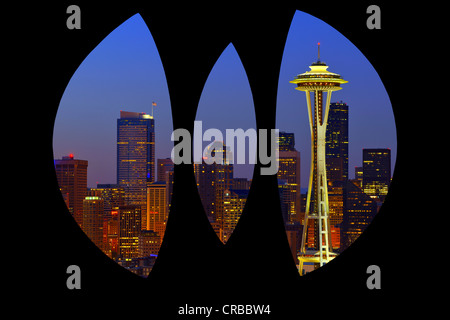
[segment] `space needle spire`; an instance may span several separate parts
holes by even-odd
[[[318,42],[318,62],[320,62],[320,42]]]

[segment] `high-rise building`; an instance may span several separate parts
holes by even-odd
[[[157,255],[159,251],[161,245],[161,241],[160,237],[157,233],[157,232],[150,230],[141,230],[139,237],[138,245],[139,257],[147,257],[151,255]]]
[[[140,205],[144,214],[145,212],[146,192],[147,182],[153,182],[155,175],[155,135],[154,120],[152,116],[143,113],[120,111],[120,119],[117,119],[117,184],[124,189],[124,197],[125,205]]]
[[[124,205],[124,189],[115,184],[97,184],[97,188],[92,188],[88,191],[88,195],[102,198],[104,203],[103,222],[103,235],[106,245],[104,249],[105,254],[114,259],[117,257],[118,243],[118,217],[119,207]]]
[[[119,220],[118,255],[119,260],[130,260],[138,257],[139,253],[139,236],[141,233],[141,206],[137,205],[125,205],[119,207]]]
[[[107,249],[108,249],[107,255],[110,256],[111,259],[116,260],[118,256],[119,252],[119,223],[120,225],[119,216],[119,209],[117,210],[112,210],[108,221],[106,227],[106,234],[108,245]]]
[[[281,211],[284,223],[288,223],[291,219],[290,212],[291,206],[292,208],[291,202],[291,198],[292,192],[291,194],[292,185],[288,184],[286,180],[279,179],[277,180],[278,184],[278,189],[280,201]]]
[[[339,251],[341,239],[340,238],[341,233],[340,229],[344,214],[344,210],[345,193],[346,181],[336,181],[328,186],[329,217],[330,228],[331,238],[332,247],[335,252]]]
[[[296,221],[300,221],[300,201],[301,197],[300,192],[300,153],[295,148],[295,142],[294,133],[279,132],[279,146],[278,167],[277,178],[279,182],[279,188],[284,189],[281,191],[282,199],[281,197],[282,209],[287,209],[287,217],[286,222]]]
[[[294,133],[289,133],[282,131],[284,132],[279,132],[278,143],[279,152],[280,151],[296,151],[295,148],[295,140]]]
[[[77,223],[82,227],[83,215],[83,201],[87,193],[87,173],[88,161],[84,160],[74,159],[74,155],[70,154],[69,156],[64,156],[60,159],[54,160],[55,169],[58,182],[61,193],[62,193],[69,210]]]
[[[165,179],[164,180],[166,184],[166,200],[167,204],[166,206],[167,210],[167,214],[169,214],[171,206],[171,202],[173,193],[174,173],[173,169],[169,171],[166,171]]]
[[[158,182],[149,183],[147,189],[147,214],[145,230],[150,230],[156,232],[159,236],[162,242],[165,230],[166,223],[168,215],[168,211],[166,195],[167,195],[166,185],[166,181],[156,181]]]
[[[328,116],[328,122],[326,130],[326,156],[327,178],[327,182],[342,181],[346,181],[348,178],[348,104],[341,102],[330,103],[330,106]]]
[[[104,230],[104,202],[102,198],[95,196],[87,196],[83,201],[83,220],[82,229],[94,244],[104,252],[107,244],[103,236]]]
[[[124,189],[116,184],[97,184],[97,188],[91,188],[89,191],[90,195],[95,196],[101,197],[104,201],[104,208],[106,214],[114,210],[118,210],[120,206],[124,205]]]
[[[223,204],[223,217],[221,221],[222,236],[221,240],[226,243],[230,237],[238,221],[243,210],[248,196],[249,190],[235,189],[228,189],[224,191]]]
[[[157,159],[157,181],[165,181],[166,179],[166,172],[171,171],[173,171],[174,167],[174,164],[171,158],[166,158],[164,159]]]
[[[346,194],[344,207],[345,207],[343,219],[341,226],[341,246],[340,250],[342,251],[348,248],[363,232],[372,221],[377,212],[377,202],[369,196],[358,187],[357,182],[355,185],[354,181],[348,180],[346,188]]]
[[[338,74],[327,71],[328,67],[324,62],[320,61],[320,44],[319,42],[318,53],[318,60],[309,67],[310,71],[298,75],[290,82],[297,85],[296,90],[305,91],[309,118],[311,137],[311,171],[308,189],[307,201],[304,222],[305,227],[303,231],[301,253],[299,256],[299,270],[302,275],[303,272],[303,262],[314,263],[315,267],[319,267],[327,263],[336,256],[332,248],[329,214],[328,187],[326,169],[326,133],[332,92],[342,89],[341,84],[348,83]],[[314,240],[314,244],[308,248],[306,245],[306,239],[310,228],[313,228]],[[311,94],[313,95],[314,103],[311,103]]]
[[[355,177],[354,182],[361,188],[362,188],[363,172],[363,167],[361,167],[355,166]]]
[[[215,199],[216,195],[215,190],[215,184],[216,176],[215,166],[207,164],[203,162],[202,164],[194,164],[194,171],[196,179],[197,186],[200,198],[204,209],[207,216],[210,221],[215,221],[216,216],[215,203]]]
[[[218,158],[223,157],[223,164],[212,162],[214,163],[209,164],[205,162],[206,158],[199,164],[194,164],[194,170],[197,186],[202,203],[209,220],[213,223],[217,222],[221,223],[223,211],[223,199],[224,191],[231,188],[233,184],[233,165],[229,163],[227,155],[230,152],[225,145],[220,149],[218,148],[210,152],[213,157]],[[217,152],[221,155],[216,155]],[[228,150],[225,153],[224,150]]]
[[[371,197],[383,200],[387,194],[391,179],[391,150],[379,148],[377,149],[363,149],[363,179],[362,181],[363,191]]]

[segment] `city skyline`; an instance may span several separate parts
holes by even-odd
[[[172,128],[170,101],[163,68],[151,35],[139,15],[135,15],[116,29],[98,45],[78,68],[65,91],[55,123],[54,136],[54,159],[70,154],[89,162],[86,187],[97,194],[98,184],[116,184],[124,190],[124,207],[118,207],[118,221],[111,212],[106,214],[109,230],[118,230],[108,235],[103,226],[103,239],[109,238],[111,248],[108,254],[119,258],[118,262],[129,268],[137,267],[128,259],[136,259],[139,251],[155,254],[162,241],[170,205],[169,175],[160,186],[156,181],[156,161],[169,158],[174,144],[171,140]],[[281,209],[293,257],[307,248],[320,248],[308,221],[309,195],[304,199],[311,163],[311,139],[306,101],[292,90],[292,77],[298,79],[307,66],[315,61],[316,68],[322,68],[325,63],[330,66],[349,82],[344,93],[337,91],[330,102],[341,110],[332,119],[333,134],[327,136],[327,152],[327,174],[330,178],[330,218],[333,222],[326,233],[326,264],[329,253],[344,248],[356,239],[370,222],[384,199],[391,176],[380,186],[377,175],[373,175],[373,185],[364,184],[364,180],[348,181],[355,178],[353,167],[365,167],[367,180],[369,170],[366,161],[373,161],[383,166],[374,168],[390,174],[395,162],[396,144],[395,126],[389,98],[376,72],[360,51],[338,32],[323,22],[305,13],[297,12],[294,17],[287,38],[280,69],[275,127],[283,134],[286,145],[279,158],[282,170],[278,175]],[[231,42],[225,48],[211,70],[199,99],[195,121],[202,123],[203,130],[214,129],[224,133],[229,129],[256,129],[256,121],[252,92],[244,67],[234,46]],[[219,239],[224,243],[230,238],[244,207],[251,184],[235,178],[253,179],[253,164],[235,165],[230,169],[222,165],[198,164],[193,166],[198,190],[206,214]],[[368,150],[388,150],[389,158],[367,160]],[[141,135],[138,122],[151,121],[150,127]],[[127,190],[135,179],[139,194]],[[327,45],[317,53],[316,39]],[[136,223],[136,231],[120,227]],[[298,32],[307,26],[316,32]],[[134,164],[141,161],[146,168],[141,170]],[[140,198],[133,203],[126,200],[130,196]],[[83,216],[93,213],[99,211],[89,209]],[[142,162],[149,151],[153,156]],[[210,143],[203,139],[202,149]],[[299,263],[300,273],[307,272]],[[383,169],[388,159],[389,170]],[[130,121],[136,122],[126,129]],[[138,145],[130,149],[129,143]],[[93,205],[86,202],[86,209]],[[117,119],[117,131],[113,126]],[[151,138],[143,137],[151,132]],[[355,209],[343,209],[348,205]],[[119,175],[122,169],[126,176]],[[298,246],[301,237],[302,249]],[[89,231],[95,237],[100,237]]]
[[[111,183],[115,182],[115,129],[113,124],[120,110],[150,113],[152,100],[158,103],[154,110],[155,121],[156,159],[169,157],[174,143],[169,140],[172,129],[170,103],[164,71],[150,33],[140,15],[135,15],[112,32],[83,62],[73,76],[61,100],[54,128],[54,159],[73,153],[77,158],[90,160],[88,187],[94,187],[98,183]],[[305,102],[297,95],[292,96],[291,87],[287,81],[300,72],[315,59],[317,54],[315,44],[318,37],[323,44],[322,53],[323,60],[341,72],[353,84],[348,86],[345,95],[338,92],[332,102],[341,100],[348,104],[350,117],[349,142],[349,177],[353,178],[353,167],[362,166],[362,148],[390,148],[392,152],[392,162],[395,162],[396,144],[395,127],[388,97],[376,72],[360,52],[338,32],[320,20],[297,11],[291,25],[282,62],[280,73],[276,126],[281,131],[296,133],[296,148],[301,154],[301,187],[307,186],[309,151],[309,138]],[[218,59],[210,74],[199,102],[197,119],[205,115],[208,127],[255,128],[255,120],[251,92],[242,64],[234,47],[230,44]],[[303,24],[312,25],[317,34],[311,35],[298,33]],[[229,90],[223,90],[221,96],[213,88],[223,88],[224,82],[234,90],[232,96]],[[236,117],[237,112],[245,116]],[[224,112],[228,118],[221,117]],[[367,79],[363,85],[361,79]]]
[[[87,188],[87,173],[88,161],[74,158],[72,154],[61,159],[55,159],[55,168],[62,196],[72,216],[89,238],[108,256],[127,269],[144,277],[148,275],[152,268],[162,243],[171,203],[173,176],[173,163],[167,159],[157,159],[158,177],[164,177],[161,181],[154,177],[149,176],[147,166],[153,158],[142,159],[142,146],[153,150],[153,143],[148,143],[146,130],[151,129],[153,121],[146,125],[151,116],[136,113],[123,112],[117,122],[118,130],[124,133],[117,138],[117,151],[122,150],[122,143],[131,144],[131,153],[120,158],[131,164],[129,172],[135,172],[128,178],[132,184],[99,184],[94,188]],[[344,176],[342,161],[332,161],[326,169],[331,180],[327,183],[330,196],[330,218],[332,249],[336,255],[354,242],[370,223],[382,204],[389,188],[391,177],[390,159],[392,154],[389,149],[364,149],[364,163],[361,174],[357,180],[347,180]],[[250,188],[250,181],[244,178],[233,178],[233,166],[225,164],[208,164],[204,163],[194,165],[200,198],[208,218],[219,239],[224,243],[230,238],[244,208]],[[295,134],[282,132],[280,136],[280,168],[278,179],[281,210],[290,247],[295,261],[300,248],[300,235],[303,229],[303,241],[307,241],[308,247],[313,246],[315,235],[305,229],[305,194],[300,195],[298,184],[300,163],[299,154],[294,148]],[[345,131],[333,131],[337,136],[327,137],[327,141],[346,142],[347,138]],[[137,185],[146,186],[146,200],[140,198],[141,192],[140,188],[134,188],[135,180],[141,176],[145,179],[140,182],[136,181]],[[339,159],[347,155],[331,150],[326,159]],[[309,272],[315,269],[310,265],[299,264],[299,273]],[[343,121],[339,117],[330,119],[332,125],[337,125]],[[334,105],[335,110],[342,109],[338,103]],[[117,165],[118,169],[123,165],[118,161]]]

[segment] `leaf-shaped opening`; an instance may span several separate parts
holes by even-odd
[[[277,127],[280,131],[280,166],[278,174],[280,200],[291,251],[301,274],[312,271],[330,261],[354,242],[369,225],[377,213],[386,196],[390,183],[396,155],[396,131],[392,108],[388,95],[376,71],[364,56],[352,43],[336,30],[324,22],[308,14],[297,11],[292,21],[285,48],[280,72],[277,103]],[[327,96],[324,80],[314,80],[313,76],[305,74],[310,66],[318,72],[325,62],[328,71],[336,73],[349,82],[341,84],[341,90],[332,92],[328,113],[326,110]],[[319,138],[320,131],[316,117],[327,117],[327,125],[322,132],[325,145],[321,147],[319,139],[311,139],[312,134]],[[322,98],[321,111],[315,105],[315,101]],[[314,90],[323,90],[323,95],[314,94]],[[321,165],[319,161],[324,161],[326,165]]]
[[[60,189],[69,211],[83,231],[104,254],[138,275],[147,276],[151,270],[160,248],[169,211],[173,178],[173,165],[170,160],[172,123],[169,95],[165,75],[158,51],[148,28],[140,15],[136,14],[115,29],[88,55],[75,72],[67,86],[59,106],[54,126],[53,143],[55,169]]]
[[[252,95],[246,74],[241,61],[233,45],[231,43],[223,52],[212,69],[203,90],[197,111],[194,129],[193,148],[195,176],[200,197],[206,214],[217,235],[222,242],[226,243],[231,236],[244,208],[250,188],[256,159],[256,121]]]

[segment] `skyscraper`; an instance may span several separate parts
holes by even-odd
[[[210,221],[215,221],[216,217],[215,202],[216,193],[215,190],[216,170],[214,170],[216,164],[209,165],[204,162],[200,164],[194,164],[194,171],[198,190],[203,207],[207,216]]]
[[[287,216],[286,222],[296,221],[300,221],[300,198],[301,200],[300,191],[300,153],[295,148],[295,142],[294,133],[279,132],[279,151],[278,164],[279,168],[277,174],[277,178],[279,182],[279,188],[283,189],[281,193],[282,195],[281,201],[283,207],[286,211]]]
[[[295,138],[294,133],[289,133],[282,131],[284,132],[279,132],[279,139],[278,143],[279,151],[294,151],[295,149]]]
[[[154,120],[152,116],[142,113],[120,111],[120,119],[117,119],[117,184],[124,189],[124,201],[125,205],[141,205],[142,213],[145,214],[146,206],[146,194],[147,182],[153,182],[155,174],[155,139]]]
[[[164,180],[166,184],[166,201],[167,205],[166,206],[167,210],[167,214],[169,214],[171,206],[171,202],[173,193],[174,175],[174,171],[172,170],[168,171],[166,171],[165,178]]]
[[[228,162],[229,149],[224,144],[223,147],[212,150],[210,154],[216,158],[223,157],[223,164],[215,163],[207,164],[204,158],[201,164],[194,164],[194,171],[197,183],[199,194],[204,208],[211,223],[217,223],[217,225],[222,226],[223,219],[224,199],[223,199],[225,190],[230,189],[233,184],[233,165]],[[219,156],[215,154],[219,152]]]
[[[104,232],[104,203],[103,199],[97,196],[87,196],[83,201],[83,228],[84,233],[88,236],[93,243],[104,252],[107,244],[106,240],[103,236]]]
[[[344,211],[344,202],[346,183],[348,179],[348,145],[349,109],[347,103],[339,102],[330,103],[326,133],[326,144],[325,148],[326,158],[326,171],[328,187],[328,195],[329,215],[331,242],[333,250],[338,251],[340,248],[340,227],[343,219]]]
[[[174,169],[174,164],[171,158],[166,158],[164,159],[157,159],[157,177],[156,181],[165,181],[166,179],[166,172],[170,171]]]
[[[224,203],[223,209],[222,228],[222,238],[221,240],[225,243],[230,237],[238,221],[243,210],[248,196],[249,190],[235,189],[228,189],[224,191],[223,203]]]
[[[69,156],[65,156],[60,159],[54,160],[55,170],[60,190],[68,206],[69,211],[72,215],[77,223],[82,227],[83,217],[83,201],[87,193],[87,173],[88,161],[84,160],[74,159],[74,155],[70,154]]]
[[[118,219],[119,207],[124,205],[124,198],[123,200],[124,189],[115,184],[97,184],[97,188],[92,188],[88,191],[88,195],[103,198],[103,236],[106,243],[104,252],[110,257],[114,259],[117,257],[118,241],[118,226],[119,222]]]
[[[356,184],[360,187],[362,187],[363,173],[363,167],[361,167],[355,166],[355,179],[354,179]]]
[[[363,182],[362,180],[363,191],[370,196],[374,198],[378,198],[383,201],[387,194],[391,178],[391,149],[380,149],[363,149]]]
[[[345,190],[346,185],[346,181],[334,181],[331,186],[330,183],[328,187],[329,209],[329,216],[331,236],[331,240],[332,246],[335,251],[339,250],[340,246],[340,227],[343,220],[344,212]]]
[[[166,181],[156,181],[158,182],[149,183],[147,189],[147,217],[145,222],[146,224],[144,229],[150,231],[150,230],[156,232],[159,236],[162,243],[163,236],[165,231],[165,227],[168,213],[168,209],[166,196],[167,196]]]
[[[159,251],[161,244],[161,240],[159,235],[155,232],[151,230],[142,230],[140,235],[139,236],[138,247],[139,257],[146,257],[152,255],[157,255]]]
[[[326,132],[326,156],[327,178],[327,182],[342,181],[346,181],[348,178],[348,104],[341,102],[330,103],[330,107],[328,115],[328,122]]]
[[[348,248],[363,232],[371,222],[377,212],[377,202],[361,190],[354,181],[348,181],[346,188],[345,207],[343,219],[341,227],[341,246],[340,250],[342,251]]]
[[[128,261],[139,256],[139,237],[141,233],[141,206],[135,205],[126,205],[119,207],[119,235],[118,239],[119,251],[119,259]]]
[[[115,184],[97,184],[97,188],[91,188],[88,193],[93,196],[97,196],[101,197],[104,201],[104,210],[106,215],[109,215],[111,211],[117,211],[120,206],[124,205],[124,200],[123,198],[124,194],[124,189]]]

